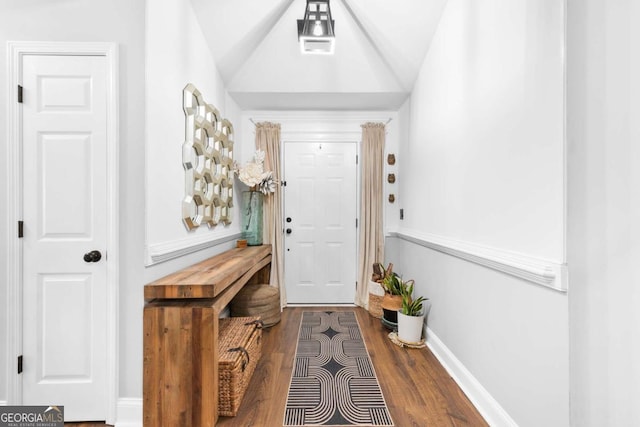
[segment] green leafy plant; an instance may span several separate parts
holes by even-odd
[[[405,290],[407,281],[405,283],[400,276],[394,272],[390,272],[392,273],[384,277],[382,281],[382,285],[386,292],[392,295],[402,295]]]
[[[404,284],[401,278],[397,273],[393,272],[393,265],[391,262],[386,269],[382,263],[377,262],[373,266],[372,280],[379,283],[385,291],[387,293],[393,295],[401,295],[403,290]]]
[[[402,306],[401,313],[410,316],[421,316],[423,307],[423,302],[427,300],[427,298],[421,296],[415,299],[416,300],[412,299],[413,292],[414,288],[414,280],[409,281],[405,282],[405,286],[401,294],[402,296]]]

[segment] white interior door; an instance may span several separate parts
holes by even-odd
[[[284,146],[285,200],[285,278],[287,301],[294,304],[335,304],[354,303],[357,271],[357,143],[286,142]]]
[[[22,377],[23,405],[65,405],[65,421],[105,420],[107,414],[106,349],[106,317],[107,160],[107,80],[106,59],[102,56],[69,56],[25,55],[22,63],[23,109],[23,211],[24,227],[23,250],[23,372]]]

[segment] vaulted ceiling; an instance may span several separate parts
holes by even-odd
[[[330,5],[335,24],[336,46],[334,55],[304,55],[300,53],[297,37],[297,20],[304,16],[306,0],[191,0],[198,17],[200,25],[229,93],[242,109],[322,109],[345,110],[351,109],[376,110],[398,108],[410,93],[447,0],[331,0]]]

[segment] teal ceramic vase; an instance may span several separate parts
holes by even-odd
[[[247,245],[252,246],[262,245],[263,241],[263,208],[264,194],[258,191],[246,191],[242,193],[241,234],[242,232],[242,238],[247,240]]]

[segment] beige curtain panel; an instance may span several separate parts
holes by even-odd
[[[361,145],[362,157],[360,213],[359,245],[358,286],[356,294],[356,304],[368,309],[368,285],[372,275],[372,267],[375,262],[384,262],[383,209],[383,197],[384,189],[383,185],[385,132],[385,125],[381,123],[366,123],[362,126],[362,141]]]
[[[276,287],[280,290],[281,308],[286,305],[286,296],[284,278],[284,255],[282,229],[283,214],[282,209],[282,188],[280,184],[282,178],[281,157],[280,124],[264,122],[256,124],[256,148],[265,152],[264,170],[273,171],[273,177],[278,184],[274,193],[264,198],[263,217],[263,227],[264,231],[263,242],[272,245],[272,260],[270,285]]]

